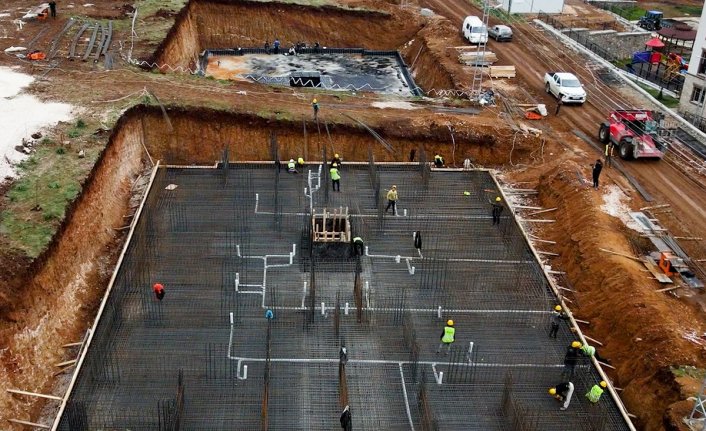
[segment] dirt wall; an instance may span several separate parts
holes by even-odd
[[[142,166],[141,127],[134,117],[128,116],[119,122],[107,146],[84,185],[82,192],[68,211],[64,223],[48,249],[30,268],[20,300],[5,318],[0,329],[1,351],[3,367],[0,371],[0,388],[15,388],[42,393],[54,393],[56,364],[67,359],[69,352],[61,347],[65,343],[79,341],[93,318],[97,304],[102,296],[114,265],[116,247],[112,247],[126,231],[113,229],[127,224],[123,216],[127,213],[132,183]],[[2,390],[0,394],[0,410],[5,418],[30,419],[29,412],[36,412],[38,405],[35,398],[15,397]],[[5,423],[2,429],[15,429]]]
[[[270,149],[270,133],[276,133],[281,160],[302,156],[307,160],[321,160],[322,146],[326,146],[329,157],[335,149],[346,161],[368,161],[368,145],[372,146],[377,161],[408,161],[410,152],[416,150],[416,161],[420,156],[420,146],[425,149],[429,161],[437,151],[443,154],[449,164],[456,158],[457,165],[461,166],[465,158],[486,165],[497,165],[505,163],[513,140],[512,135],[501,135],[492,127],[440,121],[423,128],[410,124],[393,123],[375,130],[395,149],[390,153],[367,131],[360,127],[343,124],[329,124],[330,142],[324,125],[311,122],[306,123],[306,138],[303,122],[270,120],[254,116],[205,109],[189,110],[168,107],[167,112],[174,129],[173,135],[168,132],[162,112],[157,107],[145,107],[140,109],[140,114],[145,126],[145,142],[153,158],[168,164],[203,164],[210,165],[222,158],[223,149],[228,146],[230,161],[246,161],[272,160]],[[517,162],[527,159],[532,151],[539,147],[538,139],[520,136],[516,141],[513,159]],[[455,125],[455,152],[448,127],[449,123]]]
[[[178,16],[174,27],[165,41],[160,45],[155,53],[155,59],[158,64],[166,63],[172,66],[189,64],[196,53],[208,48],[261,47],[268,41],[272,44],[277,37],[284,47],[303,41],[310,44],[318,41],[322,46],[341,47],[359,47],[382,50],[393,50],[410,40],[422,25],[421,18],[409,12],[400,11],[394,15],[376,11],[346,9],[330,6],[315,7],[275,2],[223,0],[192,0]]]
[[[629,412],[638,416],[636,423],[638,429],[653,431],[665,429],[664,416],[669,406],[680,399],[679,391],[668,368],[672,365],[691,364],[704,364],[706,358],[702,341],[697,334],[704,334],[703,318],[692,308],[657,291],[660,286],[648,279],[643,266],[635,261],[603,252],[602,248],[630,255],[634,254],[621,221],[598,209],[603,204],[602,193],[577,182],[576,173],[582,168],[572,162],[566,162],[540,178],[539,195],[543,208],[558,208],[553,214],[558,222],[541,234],[543,238],[558,241],[551,251],[561,254],[551,264],[566,272],[577,293],[573,296],[572,309],[576,317],[591,322],[581,330],[605,344],[599,350],[601,356],[609,358],[618,369],[608,371],[616,386],[623,388],[621,396]]]

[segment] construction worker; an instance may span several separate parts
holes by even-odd
[[[297,162],[297,168],[303,168],[305,163],[305,161],[302,157],[298,157]]]
[[[363,256],[364,254],[364,242],[362,238],[358,236],[357,236],[353,238],[354,254],[354,255]]]
[[[279,39],[275,39],[275,40],[273,43],[273,50],[274,54],[278,54],[279,53],[280,43]]]
[[[294,159],[290,159],[288,163],[287,170],[288,173],[298,173]]]
[[[499,225],[500,223],[500,214],[502,213],[503,209],[502,200],[499,196],[495,198],[495,202],[492,203],[492,215],[493,225]]]
[[[579,359],[581,344],[579,341],[573,341],[571,345],[567,349],[564,360],[564,368],[562,372],[562,376],[566,376],[567,381],[572,379],[574,374],[575,367]]]
[[[314,118],[315,120],[318,118],[319,106],[318,102],[316,98],[314,98],[312,102],[312,106],[314,114]]]
[[[434,164],[436,168],[443,168],[444,166],[444,160],[442,156],[438,154],[436,154],[434,158]]]
[[[614,150],[614,146],[612,142],[608,142],[605,146],[605,151],[604,151],[606,163],[605,163],[607,167],[611,167],[612,165],[612,159]]]
[[[393,185],[389,191],[388,191],[386,196],[388,201],[388,203],[385,210],[385,214],[392,206],[393,212],[393,213],[396,217],[397,213],[397,210],[396,203],[398,199],[398,194],[396,185]]]
[[[563,311],[561,305],[556,305],[551,313],[550,322],[551,326],[549,336],[551,338],[557,338],[557,334],[560,326],[560,321],[569,319],[567,315]]]
[[[165,295],[165,290],[163,285],[159,283],[155,283],[153,286],[153,291],[157,300],[161,301],[164,297]]]
[[[603,165],[600,159],[597,159],[595,163],[595,164],[592,165],[593,170],[592,168],[593,187],[598,190],[599,184],[599,179],[603,166]]]
[[[446,323],[440,338],[440,343],[437,349],[436,353],[439,354],[443,346],[446,345],[447,349],[446,355],[450,352],[451,346],[455,340],[455,335],[454,320],[449,319]]]
[[[556,106],[555,112],[555,116],[558,116],[562,105],[563,105],[563,101],[560,99],[559,99]]]
[[[265,314],[265,318],[269,320],[275,319],[274,318],[274,314],[272,310],[271,309],[267,309]]]
[[[588,400],[595,405],[598,403],[603,393],[605,388],[607,388],[607,384],[605,381],[601,381],[599,384],[595,384],[585,395]]]
[[[352,420],[349,405],[346,405],[340,417],[340,421],[341,427],[344,431],[352,431]]]
[[[264,45],[264,47],[266,54],[270,55],[270,47],[269,40],[267,40]]]
[[[56,17],[56,2],[53,0],[51,0],[49,3],[51,17],[55,19]]]
[[[559,401],[563,403],[559,410],[563,411],[567,409],[570,403],[574,390],[574,386],[572,382],[566,382],[558,385],[549,389],[549,394]]]
[[[340,158],[339,154],[336,153],[332,159],[331,161],[331,165],[335,165],[334,164],[338,165],[339,170],[342,166],[342,162]]]
[[[338,169],[338,165],[334,163],[330,169],[330,175],[332,182],[332,187],[333,191],[337,191],[340,192],[340,181],[341,177],[339,172]]]
[[[591,357],[595,357],[597,361],[607,364],[610,364],[610,360],[606,358],[601,357],[597,351],[596,348],[587,344],[584,344],[581,348],[581,353],[585,356],[589,358]]]

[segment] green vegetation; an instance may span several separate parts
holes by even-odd
[[[689,377],[702,381],[706,375],[706,370],[694,367],[694,366],[673,366],[669,369],[675,377]]]
[[[659,95],[660,91],[652,88],[646,85],[637,84],[649,93],[654,97],[661,101],[664,105],[670,108],[674,108],[678,107],[679,103],[679,99],[663,94],[660,100]]]
[[[30,257],[37,257],[51,240],[53,234],[64,216],[67,205],[77,197],[80,191],[80,182],[88,173],[94,164],[102,145],[95,139],[96,146],[89,143],[85,148],[86,157],[81,159],[74,152],[54,143],[51,139],[45,138],[32,156],[16,165],[20,177],[5,196],[5,209],[0,215],[0,234],[6,237],[13,247],[22,250]],[[82,130],[88,126],[83,123]]]
[[[686,5],[678,5],[674,8],[685,15],[694,16],[700,16],[702,12],[702,6]]]

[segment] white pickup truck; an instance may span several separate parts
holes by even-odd
[[[581,104],[585,103],[587,94],[582,85],[576,76],[570,73],[556,72],[550,72],[545,74],[544,78],[545,88],[546,92],[561,100],[564,103],[576,103]]]

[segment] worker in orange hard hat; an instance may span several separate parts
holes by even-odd
[[[439,354],[443,346],[446,345],[447,349],[446,355],[450,352],[451,346],[455,340],[455,329],[453,320],[449,319],[446,323],[441,335],[440,343],[437,349],[436,353]]]
[[[157,299],[157,300],[161,301],[164,298],[165,294],[165,290],[163,285],[159,283],[155,283],[153,286],[153,291]]]

